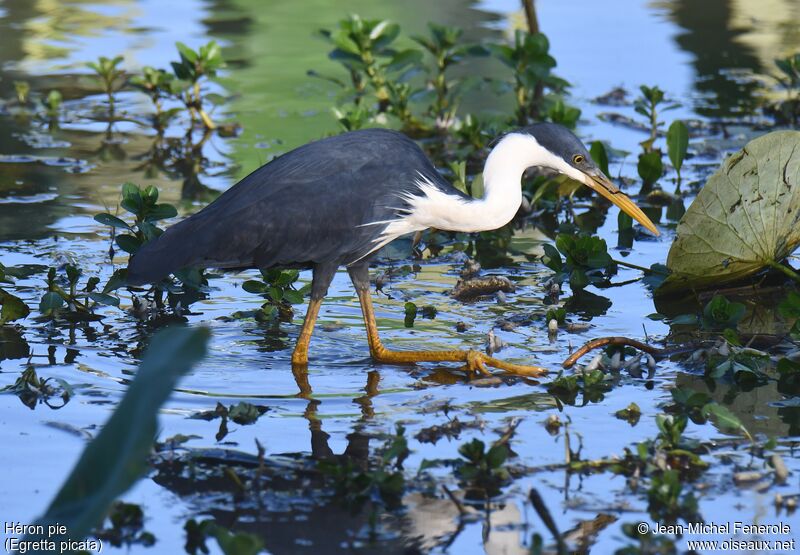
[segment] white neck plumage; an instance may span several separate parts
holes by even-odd
[[[479,199],[468,199],[442,190],[428,181],[421,174],[417,184],[422,194],[411,194],[403,195],[409,206],[404,210],[408,214],[398,219],[374,223],[387,225],[382,234],[376,241],[372,250],[376,250],[401,235],[430,228],[448,231],[465,232],[475,232],[492,230],[502,227],[512,220],[519,208],[522,200],[521,181],[524,172],[527,168],[535,166],[549,167],[583,182],[582,174],[539,144],[533,136],[525,133],[509,133],[498,142],[487,158],[483,171],[484,197]]]
[[[510,133],[501,139],[488,156],[483,170],[484,195],[481,199],[468,200],[445,193],[435,187],[420,183],[425,195],[416,202],[409,218],[418,229],[433,228],[449,231],[472,232],[493,230],[503,226],[513,219],[522,201],[521,182],[524,171],[531,166],[545,166],[567,173],[574,170],[562,160],[540,145],[532,135],[521,133]]]

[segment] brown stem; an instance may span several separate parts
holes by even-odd
[[[649,268],[645,267],[624,261],[615,259],[611,259],[615,264],[633,269],[639,270],[645,273],[649,274],[656,273],[661,273]]]
[[[655,356],[663,355],[668,351],[657,348],[636,340],[624,337],[604,337],[589,341],[562,362],[562,368],[571,368],[582,356],[595,349],[609,345],[622,346],[631,346],[649,354]]]
[[[774,261],[770,261],[769,264],[770,267],[779,271],[783,273],[789,277],[796,282],[800,282],[800,274],[799,274],[789,267],[783,264]]]
[[[463,517],[469,514],[469,513],[461,501],[444,485],[442,485],[443,490],[448,497],[453,503],[456,507],[458,511],[460,516]]]
[[[524,9],[529,32],[529,33],[533,34],[537,34],[540,32],[538,20],[534,4],[534,0],[522,0],[523,7]]]

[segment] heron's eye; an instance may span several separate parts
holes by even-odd
[[[572,158],[574,164],[578,165],[584,162],[584,156],[579,154],[577,154],[573,156],[573,160]]]

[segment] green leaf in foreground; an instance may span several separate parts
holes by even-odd
[[[68,539],[76,541],[86,537],[103,519],[111,503],[135,483],[146,470],[146,459],[152,447],[157,427],[157,413],[172,391],[178,379],[205,355],[209,331],[203,328],[176,328],[164,329],[154,337],[133,381],[121,402],[101,431],[85,449],[78,462],[45,513],[36,523],[44,525],[59,523],[68,529],[68,536],[50,536],[46,539],[57,542]],[[26,540],[45,539],[27,536]]]
[[[753,140],[741,151],[728,158],[723,165],[707,182],[678,224],[676,238],[669,251],[667,266],[672,273],[656,293],[661,294],[715,286],[747,277],[767,267],[777,265],[800,245],[800,131],[777,131]]]
[[[590,154],[593,161],[598,165],[605,175],[610,175],[609,170],[609,158],[604,144],[599,141],[592,141],[590,149]]]
[[[687,154],[689,138],[687,126],[682,121],[676,120],[670,126],[668,130],[666,139],[668,148],[668,155],[680,178],[681,166]]]
[[[663,173],[663,164],[661,158],[661,153],[658,151],[650,151],[640,155],[637,167],[638,172],[645,186],[650,186],[657,182]]]
[[[724,406],[714,403],[708,403],[702,410],[703,416],[711,420],[720,431],[724,432],[742,434],[752,441],[753,438],[737,416]]]
[[[24,302],[19,298],[7,292],[0,288],[0,325],[19,319],[27,317],[30,312],[30,310]]]

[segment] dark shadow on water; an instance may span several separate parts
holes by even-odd
[[[712,118],[727,118],[751,114],[755,111],[758,102],[757,93],[759,85],[751,80],[742,78],[743,74],[762,73],[769,68],[764,68],[754,50],[739,39],[751,29],[734,27],[734,7],[732,0],[676,0],[665,4],[670,17],[682,30],[675,39],[680,48],[693,55],[693,65],[696,72],[695,89],[705,98],[696,109],[699,114]]]

